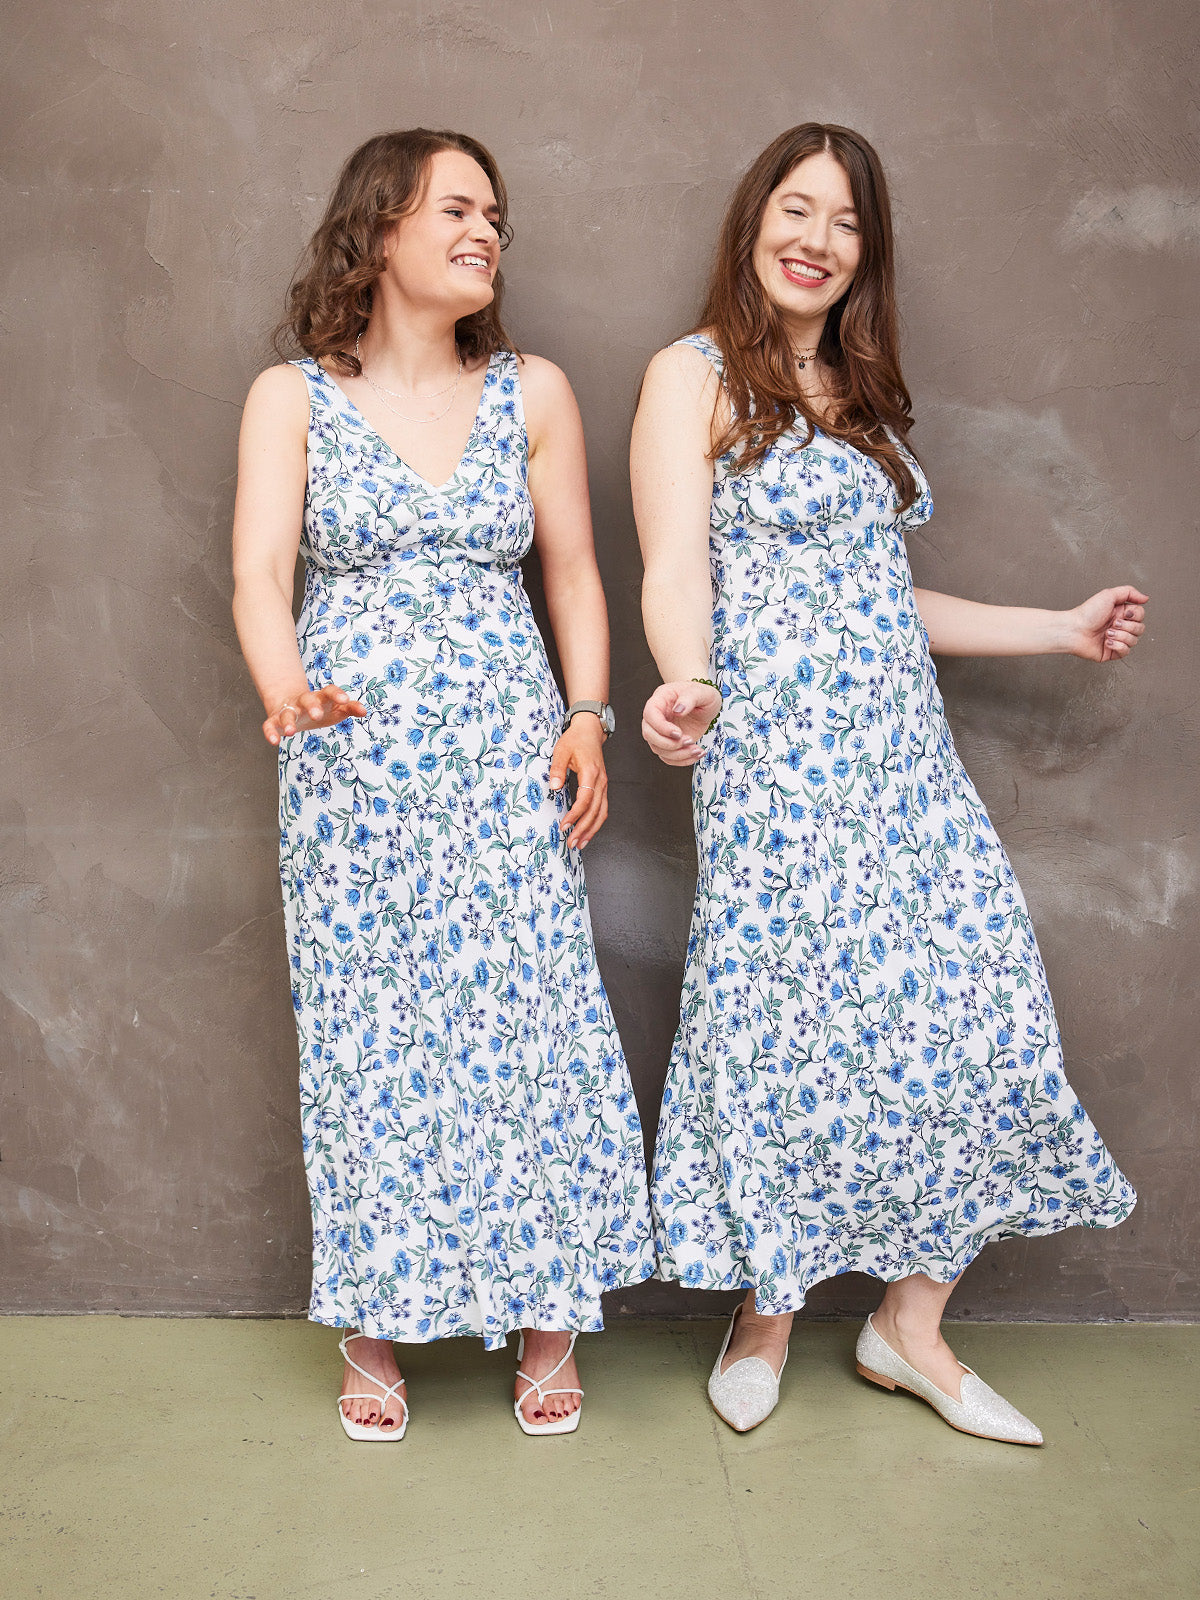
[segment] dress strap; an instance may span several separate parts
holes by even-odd
[[[702,333],[694,333],[675,341],[673,345],[689,345],[704,355],[723,380],[724,374],[724,357],[719,345],[707,335]]]
[[[512,351],[497,351],[490,359],[480,407],[479,431],[490,437],[493,443],[500,446],[501,454],[512,454],[519,464],[522,480],[526,479],[528,463],[528,438],[518,358]]]
[[[327,411],[331,408],[334,399],[331,382],[319,362],[309,356],[292,360],[288,363],[298,369],[305,379],[308,390],[310,403],[310,419],[320,407]]]

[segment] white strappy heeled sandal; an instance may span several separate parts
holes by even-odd
[[[531,1436],[566,1434],[577,1430],[581,1415],[581,1407],[564,1417],[538,1425],[529,1422],[523,1413],[522,1407],[530,1392],[536,1392],[540,1406],[548,1393],[565,1393],[578,1395],[582,1401],[584,1392],[579,1388],[549,1387],[550,1383],[569,1359],[574,1349],[577,1333],[572,1333],[567,1351],[553,1369],[540,1380],[535,1380],[520,1369],[524,1348],[523,1332],[519,1340],[517,1377],[525,1380],[530,1387],[513,1403],[516,1420],[524,1433]]]
[[[349,1355],[347,1347],[348,1340],[368,1337],[357,1330],[344,1333],[339,1342],[339,1347],[348,1365],[378,1387],[375,1392],[342,1394],[338,1398],[338,1414],[345,1432],[351,1440],[371,1442],[396,1442],[404,1437],[409,1418],[409,1409],[406,1399],[398,1392],[403,1383],[403,1379],[388,1387],[356,1363]],[[356,1398],[370,1399],[379,1402],[381,1421],[390,1399],[396,1398],[403,1409],[403,1418],[400,1424],[384,1428],[378,1424],[366,1425],[351,1421],[344,1413],[343,1401]]]

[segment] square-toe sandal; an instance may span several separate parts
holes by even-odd
[[[708,1394],[714,1410],[734,1431],[747,1432],[766,1420],[776,1407],[779,1397],[779,1381],[787,1362],[787,1351],[777,1374],[766,1360],[759,1357],[746,1357],[734,1362],[724,1373],[721,1369],[738,1318],[743,1308],[740,1304],[734,1311],[725,1338],[708,1383]]]
[[[946,1394],[908,1364],[878,1334],[869,1315],[857,1342],[856,1363],[859,1375],[889,1391],[901,1388],[923,1399],[951,1426],[958,1430],[978,1437],[1034,1446],[1043,1444],[1043,1435],[1033,1423],[979,1378],[970,1368],[966,1368],[961,1381],[961,1397],[958,1401]]]
[[[406,1400],[398,1391],[404,1380],[385,1388],[380,1381],[356,1363],[349,1355],[346,1345],[350,1339],[367,1337],[357,1330],[343,1334],[339,1342],[339,1347],[347,1363],[365,1378],[378,1386],[377,1392],[341,1394],[338,1398],[338,1413],[344,1431],[351,1440],[370,1442],[397,1442],[404,1437],[409,1418],[409,1410]],[[354,1422],[347,1418],[342,1408],[345,1399],[361,1398],[379,1401],[381,1419],[388,1403],[394,1396],[403,1409],[403,1418],[399,1425],[385,1428],[377,1424],[367,1425]]]
[[[537,1393],[539,1406],[548,1394],[555,1393],[577,1394],[582,1401],[584,1391],[577,1388],[550,1387],[550,1380],[556,1376],[570,1357],[575,1345],[577,1333],[571,1334],[568,1350],[552,1370],[540,1381],[533,1379],[520,1369],[524,1348],[523,1332],[519,1338],[517,1378],[524,1380],[529,1386],[513,1404],[516,1420],[524,1433],[531,1436],[568,1434],[577,1430],[581,1416],[581,1406],[565,1417],[539,1425],[529,1422],[523,1413],[522,1406],[531,1391]]]

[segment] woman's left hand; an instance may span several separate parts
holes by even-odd
[[[585,711],[575,716],[556,744],[549,775],[549,786],[552,791],[561,790],[569,773],[574,772],[577,782],[577,797],[559,826],[572,846],[581,850],[594,836],[607,818],[607,778],[602,752],[604,736],[599,719]]]
[[[1124,658],[1133,648],[1144,629],[1145,606],[1149,598],[1130,585],[1099,591],[1069,614],[1073,627],[1071,652],[1087,660],[1103,663]]]

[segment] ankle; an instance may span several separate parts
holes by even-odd
[[[793,1318],[792,1313],[766,1314],[743,1308],[735,1328],[735,1336],[741,1330],[785,1338],[790,1334]]]
[[[882,1336],[893,1338],[908,1349],[934,1349],[942,1343],[940,1321],[906,1308],[889,1308],[882,1305],[874,1315],[873,1321]]]
[[[527,1347],[531,1344],[559,1344],[565,1347],[571,1343],[571,1334],[568,1330],[526,1329],[520,1330],[524,1342]]]

